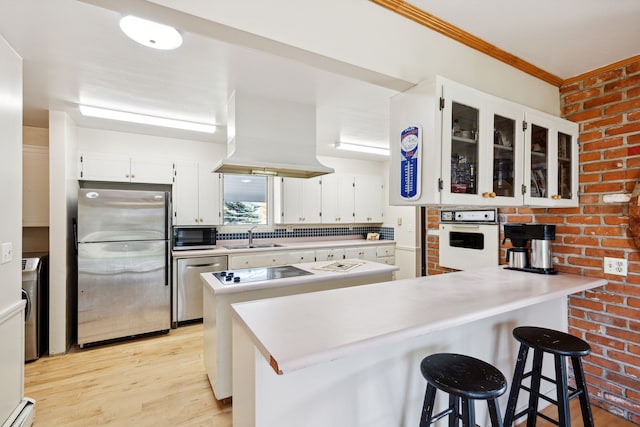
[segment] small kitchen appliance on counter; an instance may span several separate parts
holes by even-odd
[[[512,243],[512,248],[507,249],[506,258],[508,265],[508,269],[518,270],[543,274],[556,274],[557,272],[553,267],[553,262],[551,254],[551,244],[555,239],[555,225],[549,224],[505,224],[503,244],[509,239]]]

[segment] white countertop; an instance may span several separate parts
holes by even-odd
[[[219,255],[237,255],[249,253],[260,253],[278,251],[283,251],[324,248],[330,247],[335,248],[341,248],[359,246],[378,246],[388,244],[395,245],[395,240],[372,240],[360,239],[295,241],[290,241],[286,239],[256,239],[254,243],[258,244],[269,243],[276,243],[282,246],[266,248],[234,249],[227,249],[222,245],[239,245],[247,243],[246,240],[228,241],[217,244],[215,249],[201,250],[173,250],[172,254],[174,258],[201,257]]]
[[[500,266],[368,285],[233,304],[233,314],[248,331],[256,346],[277,373],[282,374],[336,359],[383,344],[390,344],[445,329],[597,287],[605,285],[607,280],[567,274],[545,275],[508,270]]]
[[[397,266],[362,260],[358,259],[352,260],[339,260],[339,262],[355,262],[363,264],[348,271],[342,272],[338,272],[319,270],[316,268],[335,263],[337,261],[325,261],[309,263],[303,263],[295,264],[294,266],[312,273],[311,275],[307,275],[274,280],[270,280],[224,285],[211,273],[201,273],[201,277],[205,283],[212,289],[215,294],[229,294],[267,288],[275,287],[294,286],[303,284],[334,280],[337,278],[358,278],[394,272],[400,270]]]

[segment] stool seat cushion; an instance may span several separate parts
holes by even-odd
[[[503,394],[507,388],[506,378],[499,370],[490,364],[475,358],[463,355],[448,353],[438,353],[424,358],[421,363],[421,370],[424,377],[431,385],[450,394],[468,398],[486,400],[495,398]]]
[[[539,349],[546,352],[558,355],[567,356],[584,356],[590,353],[590,345],[581,339],[569,334],[559,331],[544,328],[524,326],[526,327],[518,327],[513,330],[513,336],[521,343],[535,349]]]

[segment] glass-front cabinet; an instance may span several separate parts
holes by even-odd
[[[451,204],[462,204],[516,206],[523,204],[522,183],[523,175],[522,158],[524,138],[522,127],[524,115],[521,107],[508,101],[499,100],[463,86],[452,84],[445,84],[443,88],[443,118],[442,203]]]
[[[565,120],[439,77],[424,81],[405,92],[394,96],[391,101],[391,166],[389,180],[389,200],[391,205],[417,205],[440,204],[448,205],[535,206],[569,207],[578,204],[578,125]],[[399,143],[410,130],[414,139],[410,152]],[[408,164],[417,160],[418,166],[411,166],[411,174],[407,175]],[[410,194],[403,190],[408,186],[416,190]]]
[[[577,143],[578,128],[577,124],[558,119],[552,116],[537,112],[527,111],[526,116],[525,145],[525,183],[527,187],[524,201],[526,205],[559,207],[564,206],[577,206],[578,200],[578,163]]]
[[[506,101],[502,102],[496,101],[490,104],[491,110],[491,141],[487,148],[491,154],[491,174],[487,192],[483,193],[483,197],[489,200],[488,204],[493,204],[501,206],[517,206],[523,204],[523,181],[524,171],[523,164],[524,140],[522,111],[517,105]]]
[[[479,93],[457,85],[452,84],[443,86],[443,106],[442,177],[442,195],[444,203],[482,203],[482,199],[479,178],[489,172],[485,149],[482,151],[482,134],[484,130],[484,118],[485,112],[483,96]]]

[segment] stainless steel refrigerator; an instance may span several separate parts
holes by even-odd
[[[169,250],[169,194],[162,191],[146,191],[91,189],[80,189],[78,193],[77,241],[78,261],[78,299],[77,326],[78,344],[82,347],[86,344],[160,331],[168,331],[170,327],[170,287],[168,270]]]

